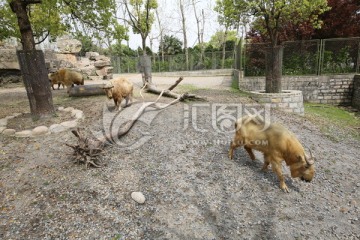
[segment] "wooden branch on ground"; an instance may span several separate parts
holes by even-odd
[[[173,90],[184,78],[182,77],[180,77],[173,85],[168,88],[169,91]]]
[[[69,155],[71,155],[74,162],[80,164],[85,164],[87,168],[88,166],[96,167],[100,167],[104,165],[99,157],[106,145],[115,142],[115,138],[119,139],[128,133],[135,123],[141,116],[144,113],[148,111],[161,110],[166,108],[177,103],[186,99],[191,99],[204,100],[204,99],[187,93],[183,94],[178,94],[171,92],[182,80],[183,78],[181,77],[169,89],[161,90],[147,84],[140,90],[140,94],[143,98],[142,92],[145,88],[148,91],[159,94],[158,98],[153,102],[144,102],[143,104],[132,117],[125,125],[116,135],[108,134],[103,137],[99,139],[95,139],[91,137],[86,137],[82,135],[79,129],[75,130],[72,130],[72,132],[78,139],[78,145],[65,144],[73,149],[73,153]],[[159,104],[158,101],[162,96],[166,96],[171,97],[175,99],[169,103],[165,104]]]
[[[80,129],[76,129],[78,130],[74,130],[70,131],[78,138],[78,145],[75,145],[65,144],[70,147],[74,150],[72,154],[70,154],[74,163],[81,164],[85,164],[86,167],[94,167],[98,168],[102,166],[103,165],[101,161],[102,160],[98,158],[103,150],[104,146],[104,143],[96,139],[90,137],[86,137],[81,134]]]
[[[170,92],[185,78],[181,77],[178,80],[166,90],[161,90],[152,84],[147,84],[146,83],[145,88],[148,92],[156,94],[160,94],[163,93],[163,97],[164,96],[177,99],[180,98],[182,99],[179,101],[189,100],[195,100],[204,101],[206,100],[202,97],[199,97],[193,94],[190,94],[186,93],[181,95],[173,92]]]

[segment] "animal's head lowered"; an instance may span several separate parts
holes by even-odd
[[[314,165],[315,159],[310,149],[309,150],[310,156],[305,153],[305,154],[301,156],[297,156],[298,160],[299,161],[291,166],[290,165],[291,175],[294,178],[298,177],[302,180],[308,182],[312,181],[313,178],[315,173]]]
[[[114,85],[110,82],[107,83],[102,87],[104,90],[106,94],[109,99],[112,99],[113,95],[112,97],[112,91],[114,87]]]

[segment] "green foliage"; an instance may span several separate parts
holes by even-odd
[[[216,5],[214,9],[218,14],[218,22],[225,27],[225,29],[233,28],[237,28],[240,23],[240,16],[247,3],[245,2],[247,1],[226,0],[216,0]]]
[[[329,135],[336,140],[339,134],[339,131],[331,132],[332,129],[334,131],[334,126],[339,129],[342,129],[344,135],[347,136],[351,135],[356,138],[360,140],[360,134],[357,129],[360,127],[360,118],[353,113],[350,112],[343,108],[337,106],[322,104],[304,103],[305,111],[305,115],[319,125],[323,131]]]
[[[344,46],[344,47],[336,51],[324,51],[323,69],[323,73],[346,73],[354,71],[352,64],[353,62],[351,58],[350,53],[351,51],[350,46]]]
[[[130,0],[129,3],[131,7],[131,10],[129,6],[125,1],[125,5],[130,19],[128,22],[132,28],[134,33],[136,34],[140,34],[143,42],[143,50],[145,47],[145,51],[144,54],[146,54],[147,50],[145,45],[145,41],[147,37],[151,30],[151,27],[155,19],[154,14],[152,11],[158,7],[157,1],[155,0]]]
[[[174,55],[179,53],[182,52],[182,43],[179,39],[172,35],[165,35],[162,42],[160,42],[159,50],[159,54],[170,55]],[[162,45],[162,49],[161,47]],[[162,51],[163,49],[163,53]]]
[[[210,40],[208,43],[208,45],[212,45],[214,49],[216,49],[220,50],[222,47],[222,46],[224,39],[225,32],[223,31],[218,31],[213,35],[212,35]],[[235,42],[238,40],[236,31],[228,31],[227,34],[225,41],[231,41]],[[231,50],[234,48],[232,47],[230,50]],[[229,50],[228,48],[227,50]]]
[[[20,35],[19,31],[18,30],[15,26],[17,22],[16,16],[13,14],[8,3],[5,1],[0,1],[0,41],[7,38],[12,37],[19,37]]]
[[[70,0],[44,0],[39,4],[31,4],[28,8],[28,15],[31,23],[34,36],[37,41],[41,41],[48,36],[54,39],[66,32],[74,34],[77,32],[82,31],[85,35],[100,39],[105,38],[112,40],[118,40],[127,39],[127,29],[117,23],[115,16],[116,5],[115,0],[74,1]],[[0,39],[4,39],[10,37],[20,38],[20,34],[16,17],[9,7],[10,0],[5,1],[3,0],[0,3]]]
[[[96,46],[93,44],[92,39],[90,36],[85,35],[81,32],[77,32],[74,37],[82,43],[82,48],[79,54],[81,56],[85,56],[86,51],[87,52],[96,51]]]
[[[244,0],[234,0],[234,2],[240,6],[245,6],[244,9],[239,11],[239,15],[245,15],[251,17],[255,17],[255,19],[261,19],[264,27],[259,29],[261,33],[268,36],[272,44],[276,46],[278,39],[278,32],[282,25],[291,22],[296,24],[305,20],[309,21],[313,27],[318,28],[321,26],[321,22],[318,17],[323,13],[329,9],[327,2],[327,0],[290,0],[286,1],[280,0],[254,0],[250,1]]]
[[[146,32],[150,32],[151,28],[152,23],[153,25],[154,19],[154,14],[150,11],[157,8],[158,6],[157,1],[155,0],[130,0],[129,2],[130,4],[133,8],[132,14],[137,20],[132,25],[134,33],[138,33],[140,34]]]
[[[117,43],[117,44],[112,45],[112,55],[117,56],[121,56],[136,57],[138,55],[137,51],[136,51],[132,49],[126,45],[121,44]]]

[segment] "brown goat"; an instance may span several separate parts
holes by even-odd
[[[49,73],[48,76],[50,84],[53,90],[55,90],[54,85],[57,84],[58,86],[57,90],[58,89],[59,91],[61,84],[64,89],[65,86],[62,82],[58,82],[56,78],[53,78],[53,80],[50,79],[50,77],[52,74],[53,73]]]
[[[278,176],[280,183],[280,188],[286,192],[290,191],[285,183],[282,172],[282,161],[285,161],[286,165],[290,167],[291,175],[294,179],[298,177],[302,180],[309,182],[312,180],[315,172],[313,162],[314,164],[314,159],[310,151],[310,157],[306,155],[303,147],[294,134],[281,125],[276,123],[266,126],[265,122],[257,118],[246,116],[245,117],[238,119],[235,124],[236,131],[229,150],[229,158],[232,159],[235,148],[243,146],[250,156],[251,160],[256,160],[252,149],[262,152],[264,155],[264,162],[262,170],[266,172],[270,163],[272,168],[272,169]]]
[[[109,99],[113,99],[115,104],[115,109],[120,111],[121,109],[121,103],[123,98],[127,99],[126,100],[125,106],[127,106],[129,101],[132,102],[133,92],[133,84],[128,80],[124,78],[119,78],[111,80],[106,84],[105,84],[103,88],[108,98]]]
[[[84,85],[84,78],[82,74],[68,69],[61,69],[57,71],[49,74],[49,80],[50,80],[52,84],[56,84],[56,83],[65,85],[67,88],[67,92],[69,92],[71,87],[75,84],[78,85]]]

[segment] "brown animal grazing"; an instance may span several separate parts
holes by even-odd
[[[56,83],[65,85],[67,88],[67,92],[69,92],[71,87],[74,85],[72,84],[80,85],[84,85],[84,79],[83,75],[75,71],[74,71],[67,69],[61,69],[57,71],[49,74],[49,78],[52,84],[56,84]]]
[[[132,104],[133,90],[133,84],[128,80],[124,78],[118,78],[116,79],[111,80],[106,84],[105,84],[103,88],[108,98],[109,99],[113,99],[115,104],[115,109],[120,111],[121,109],[121,103],[123,98],[127,99],[126,100],[126,104],[124,105],[128,106],[129,99]]]
[[[243,146],[250,156],[251,160],[256,160],[252,150],[258,150],[264,154],[264,162],[262,170],[266,172],[270,163],[272,168],[272,169],[278,176],[280,183],[280,188],[286,192],[290,191],[285,183],[282,172],[282,161],[286,161],[286,165],[290,167],[291,175],[294,179],[298,177],[302,180],[309,182],[312,180],[315,172],[314,167],[314,159],[310,150],[310,157],[306,155],[303,147],[298,140],[295,135],[280,124],[271,124],[266,128],[265,122],[256,117],[245,116],[245,117],[238,119],[235,124],[236,131],[229,150],[229,158],[233,160],[233,151],[238,147]]]
[[[63,83],[59,82],[56,81],[58,80],[54,78],[53,81],[50,79],[51,73],[49,73],[48,76],[50,84],[53,90],[55,90],[54,85],[54,84],[58,84],[58,88],[56,89],[60,89],[61,84],[63,88],[65,87]]]

